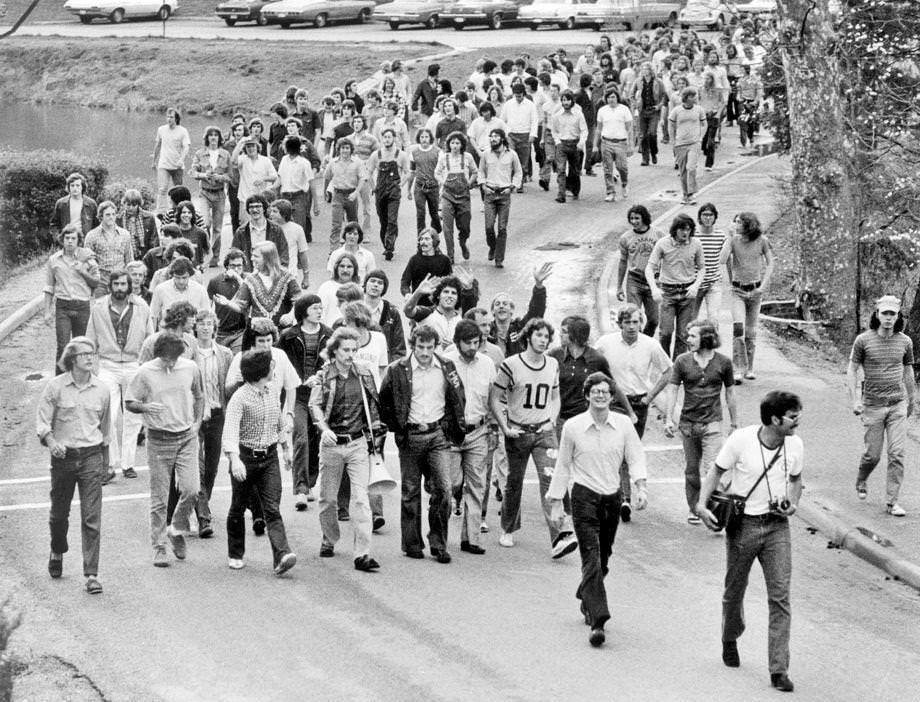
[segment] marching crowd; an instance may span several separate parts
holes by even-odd
[[[247,510],[256,536],[267,533],[277,576],[297,563],[281,515],[281,464],[292,470],[295,511],[318,504],[322,557],[335,557],[346,521],[356,570],[376,571],[372,536],[388,522],[377,487],[388,478],[381,456],[391,433],[399,455],[401,551],[409,558],[451,563],[447,536],[453,510],[459,517],[461,552],[484,555],[490,498],[500,503],[500,547],[512,548],[521,526],[521,502],[527,462],[534,461],[552,559],[580,550],[583,566],[578,595],[593,646],[601,646],[609,613],[603,582],[618,525],[649,503],[642,438],[652,402],[663,393],[665,432],[672,436],[679,389],[684,395],[677,428],[683,441],[688,523],[717,527],[707,499],[725,481],[747,497],[741,525],[729,530],[722,660],[736,667],[745,587],[753,558],[761,559],[770,595],[770,670],[774,687],[788,691],[790,540],[787,520],[801,495],[802,443],[794,434],[802,404],[791,393],[769,392],[761,405],[760,424],[722,436],[723,407],[736,430],[735,386],[753,379],[757,318],[773,266],[772,248],[755,215],[742,211],[724,228],[713,202],[674,218],[667,233],[655,230],[647,207],[631,205],[619,247],[617,330],[590,343],[591,326],[583,315],[566,316],[557,326],[546,320],[548,263],[536,268],[526,308],[505,292],[488,294],[456,258],[471,259],[472,192],[480,192],[488,257],[498,269],[515,246],[507,231],[511,203],[531,180],[547,191],[555,174],[557,203],[580,197],[580,178],[602,165],[606,202],[629,197],[629,157],[638,143],[642,166],[658,166],[661,144],[671,143],[685,204],[695,204],[697,156],[711,168],[724,121],[739,123],[742,145],[753,141],[762,91],[758,75],[769,31],[746,22],[713,44],[668,28],[612,46],[605,36],[572,64],[564,54],[480,62],[456,92],[434,63],[414,91],[399,62],[384,67],[366,92],[353,80],[311,108],[308,89],[294,88],[269,109],[271,123],[235,114],[227,133],[210,126],[197,150],[174,108],[156,135],[157,212],[146,212],[139,191],[95,205],[80,174],[70,176],[50,221],[63,246],[47,262],[46,319],[55,325],[60,374],[47,385],[38,410],[37,433],[52,457],[50,574],[61,576],[72,496],[79,487],[87,592],[103,592],[98,569],[102,486],[117,476],[134,479],[137,445],[145,443],[150,479],[150,540],[155,567],[185,558],[193,514],[202,540],[216,534],[210,501],[222,456],[228,459],[232,494],[225,525],[230,569],[245,567]],[[914,387],[891,378],[891,364],[905,363],[912,350],[893,329],[898,305],[884,297],[877,311],[886,334],[862,344],[853,364],[884,376],[859,412],[878,421]],[[415,204],[418,249],[398,274],[391,266],[403,196]],[[732,300],[732,357],[721,355],[717,319],[724,279]],[[313,221],[325,204],[332,213],[328,256],[315,253]],[[378,226],[384,264],[364,238]],[[860,498],[874,464],[868,455],[860,469]],[[889,462],[889,513],[900,514]],[[877,338],[897,340],[901,356],[878,346]],[[427,536],[423,535],[422,485],[428,495]],[[221,236],[227,209],[233,237]]]

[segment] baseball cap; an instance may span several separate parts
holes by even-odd
[[[876,309],[880,312],[891,311],[896,313],[900,311],[901,304],[900,299],[892,295],[886,295],[876,300]]]

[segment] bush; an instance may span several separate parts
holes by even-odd
[[[141,193],[142,201],[142,209],[153,210],[156,202],[156,195],[155,188],[147,181],[137,178],[128,178],[107,184],[103,189],[101,195],[101,200],[110,200],[115,204],[119,212],[123,212],[123,200],[125,192],[129,189],[136,189]]]
[[[0,151],[0,265],[7,267],[17,264],[42,251],[48,250],[54,244],[49,229],[49,222],[55,201],[66,194],[66,177],[74,171],[82,173],[87,181],[87,195],[97,200],[102,192],[108,175],[108,169],[101,160],[69,152],[37,150],[25,152]]]

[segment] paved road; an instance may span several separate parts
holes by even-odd
[[[24,380],[28,372],[48,373],[48,357],[34,350],[53,348],[50,330],[33,323],[0,351],[5,389],[4,475],[0,490],[0,582],[13,586],[28,615],[15,646],[36,656],[59,655],[90,678],[108,700],[230,700],[315,698],[327,700],[608,699],[709,700],[716,697],[774,700],[765,665],[766,597],[756,567],[748,600],[749,630],[741,645],[743,668],[730,672],[719,661],[719,605],[724,556],[722,538],[686,525],[679,455],[655,425],[649,433],[652,506],[621,532],[608,585],[614,610],[606,648],[590,650],[573,595],[579,572],[577,557],[551,562],[532,475],[525,492],[524,528],[514,550],[498,548],[494,509],[484,557],[460,554],[456,523],[451,528],[452,565],[404,559],[399,553],[398,506],[393,495],[386,502],[388,525],[372,546],[384,568],[374,576],[353,571],[346,537],[335,560],[319,560],[317,512],[295,513],[288,494],[282,504],[290,539],[301,560],[289,578],[272,579],[268,544],[249,535],[246,570],[233,573],[226,568],[224,529],[210,543],[191,539],[188,561],[161,571],[150,566],[146,518],[146,472],[136,481],[119,480],[105,491],[102,565],[106,594],[92,599],[80,590],[77,529],[62,581],[50,581],[43,569],[47,555],[46,460],[30,433],[31,412],[41,381]],[[872,697],[903,699],[920,681],[916,596],[846,553],[827,549],[824,539],[795,522],[793,675],[802,699],[863,700]],[[582,200],[562,206],[534,187],[512,201],[512,250],[503,273],[485,262],[481,217],[474,206],[473,270],[487,293],[509,288],[523,306],[533,266],[545,260],[557,261],[549,286],[551,319],[576,311],[593,314],[593,282],[612,242],[610,230],[624,225],[627,203],[603,204],[600,178],[587,179]],[[633,202],[646,202],[657,216],[673,204],[675,179],[665,156],[658,168],[633,168]],[[412,251],[412,218],[404,201],[397,258],[387,269],[396,277]],[[728,136],[716,172],[702,176],[704,183],[742,162]],[[216,514],[224,513],[229,503],[228,480],[221,474],[215,499]],[[326,214],[317,225],[318,239],[329,229]]]
[[[299,25],[285,31],[278,26],[260,27],[245,24],[227,28],[218,18],[188,18],[176,17],[165,23],[165,36],[173,38],[270,40],[279,41],[370,42],[416,41],[438,43],[458,49],[474,49],[504,46],[548,44],[562,46],[576,46],[597,41],[599,34],[588,29],[568,30],[555,29],[532,31],[526,28],[514,27],[496,31],[481,27],[472,27],[459,32],[447,27],[430,30],[420,27],[405,27],[393,32],[385,24],[376,22],[366,25],[334,25],[321,29]],[[88,25],[72,22],[31,24],[23,26],[18,33],[24,35],[83,37],[163,37],[164,25],[158,22],[133,22],[116,25],[98,22]],[[609,35],[615,37],[625,33],[610,30]]]

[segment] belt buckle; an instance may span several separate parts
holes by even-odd
[[[253,449],[251,450],[253,457],[258,458],[264,458],[268,456],[268,449]]]

